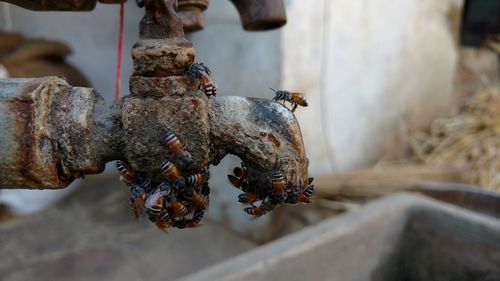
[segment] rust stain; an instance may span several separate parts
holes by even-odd
[[[280,142],[273,134],[269,133],[267,136],[267,138],[273,145],[273,146],[277,148],[280,147],[281,143]]]
[[[191,99],[190,101],[193,106],[193,110],[194,109],[196,110],[200,103],[197,99]]]
[[[32,121],[34,117],[33,101],[29,94],[35,90],[39,85],[39,83],[32,83],[23,88],[19,97],[12,100],[9,104],[9,110],[13,115],[17,115],[16,123],[16,136],[18,139],[19,147],[17,155],[19,155],[20,165],[19,171],[22,177],[33,184],[37,185],[42,182],[31,172],[33,163],[33,155],[34,137],[32,129]]]

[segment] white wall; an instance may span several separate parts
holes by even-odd
[[[386,136],[400,127],[404,118],[416,114],[428,117],[446,112],[442,110],[451,103],[453,77],[457,61],[457,51],[448,20],[448,14],[461,8],[462,0],[380,0],[376,1],[356,0],[323,0],[311,1],[289,0],[288,9],[289,23],[283,28],[282,47],[283,66],[282,79],[283,88],[304,92],[310,104],[308,108],[297,110],[313,175],[365,166],[374,162],[380,155],[383,142]]]

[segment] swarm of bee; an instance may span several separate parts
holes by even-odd
[[[164,230],[170,227],[183,228],[197,226],[202,219],[209,205],[209,200],[210,188],[208,184],[209,174],[208,169],[196,174],[183,174],[172,162],[165,160],[162,162],[161,167],[164,174],[164,180],[156,186],[152,184],[150,180],[144,177],[139,173],[135,172],[128,164],[120,160],[117,163],[117,168],[121,175],[121,180],[127,184],[130,188],[130,205],[136,217],[140,217],[145,212],[149,220],[155,224],[160,229]],[[174,132],[168,132],[165,137],[164,142],[165,146],[180,164],[184,167],[190,166],[194,161],[193,157],[184,147]]]
[[[270,173],[271,183],[271,188],[260,188],[249,185],[247,177],[247,169],[242,161],[241,167],[235,167],[232,174],[227,175],[229,180],[233,186],[243,191],[244,192],[237,197],[239,202],[251,205],[243,210],[248,214],[257,217],[264,215],[272,210],[279,205],[284,203],[286,204],[311,203],[311,196],[314,190],[313,178],[308,178],[308,185],[304,188],[298,186],[294,186],[290,183],[287,182],[281,169],[287,165],[281,165]],[[261,201],[259,206],[254,205],[257,201]]]
[[[137,218],[145,213],[150,221],[163,231],[170,227],[181,228],[189,228],[197,226],[201,221],[209,205],[210,188],[208,182],[210,175],[208,169],[196,174],[185,174],[176,166],[171,161],[165,160],[160,164],[165,178],[159,185],[153,185],[150,180],[135,171],[125,161],[117,160],[117,168],[121,176],[121,180],[130,188],[130,207]],[[244,192],[237,197],[239,202],[251,205],[243,209],[247,214],[257,217],[261,216],[271,211],[280,204],[287,204],[310,203],[314,188],[312,184],[313,178],[308,178],[308,185],[304,188],[288,183],[281,169],[287,165],[280,165],[270,173],[271,184],[270,188],[260,188],[251,186],[248,181],[246,168],[243,162],[240,167],[234,167],[233,174],[228,175],[229,182]],[[164,139],[164,145],[183,167],[189,167],[194,161],[192,156],[173,132],[168,132]],[[260,206],[254,205],[260,201]]]
[[[181,172],[194,163],[194,158],[185,147],[174,132],[166,132],[163,144],[170,153],[174,162],[178,164],[179,168],[167,159],[160,164],[164,177],[163,181],[156,185],[140,173],[134,171],[125,161],[117,160],[117,168],[121,176],[121,180],[130,188],[130,207],[137,218],[145,213],[150,221],[163,231],[170,227],[181,228],[188,228],[197,226],[201,221],[209,205],[210,188],[208,183],[209,175],[208,168],[196,174],[188,174]],[[257,187],[249,185],[247,169],[244,164],[233,169],[233,174],[228,175],[229,182],[234,186],[244,192],[237,197],[239,202],[250,205],[243,210],[248,214],[257,217],[264,215],[281,204],[287,204],[310,203],[314,188],[312,184],[313,178],[309,178],[307,186],[295,186],[284,177],[283,168],[286,168],[286,164],[278,164],[277,158],[275,167],[269,175],[271,186]],[[210,69],[202,63],[191,63],[185,69],[185,73],[190,79],[199,81],[199,90],[203,91],[208,98],[217,95],[218,88]],[[292,103],[292,113],[299,106],[309,106],[302,94],[298,93],[272,89],[275,93],[273,100]]]

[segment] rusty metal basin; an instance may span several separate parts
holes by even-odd
[[[375,201],[356,211],[324,222],[297,233],[258,248],[231,260],[185,277],[181,281],[208,280],[340,280],[344,281],[357,280],[451,280],[455,281],[466,280],[500,280],[500,220],[464,209],[419,196],[404,193],[388,196]]]

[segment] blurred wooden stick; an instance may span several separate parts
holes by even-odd
[[[315,177],[314,183],[316,197],[331,199],[342,198],[360,198],[367,199],[380,196],[397,191],[406,190],[420,184],[429,183],[470,183],[466,171],[460,169],[433,167],[418,165],[412,165],[408,166],[394,166],[353,171],[339,173]]]

